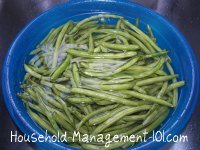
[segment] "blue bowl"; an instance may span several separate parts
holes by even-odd
[[[23,66],[24,60],[32,49],[39,43],[50,30],[52,28],[60,25],[69,20],[80,20],[95,14],[104,13],[110,13],[123,16],[133,23],[138,16],[141,21],[140,27],[144,30],[145,28],[145,24],[149,24],[151,26],[160,47],[170,50],[169,54],[172,60],[172,65],[176,73],[180,75],[178,80],[185,80],[187,85],[179,90],[179,97],[178,104],[175,110],[172,111],[159,130],[164,130],[166,135],[171,134],[172,136],[178,134],[185,126],[192,114],[198,99],[199,89],[199,74],[197,60],[190,46],[182,34],[172,24],[155,12],[149,9],[134,3],[128,1],[116,0],[74,0],[69,2],[59,5],[43,13],[26,26],[16,38],[9,50],[3,66],[2,82],[2,86],[5,102],[11,116],[18,127],[24,134],[29,135],[33,133],[37,136],[40,134],[44,134],[44,130],[36,124],[34,122],[27,113],[26,109],[23,105],[22,100],[15,95],[21,90],[19,84],[23,79],[25,72]],[[44,143],[35,142],[38,146],[44,149],[75,149],[63,143]],[[140,143],[133,148],[138,149],[148,149],[159,148],[165,144],[165,142],[155,142],[150,139],[146,142]]]

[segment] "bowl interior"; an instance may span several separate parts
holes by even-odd
[[[179,89],[179,98],[178,105],[170,114],[159,129],[160,130],[164,130],[168,133],[175,134],[181,130],[190,116],[196,102],[195,100],[194,90],[199,90],[194,88],[198,82],[198,75],[195,69],[194,63],[195,59],[191,50],[184,38],[180,34],[169,22],[150,10],[136,4],[125,1],[105,1],[107,2],[99,1],[79,1],[75,0],[75,1],[60,5],[46,12],[30,23],[19,35],[11,47],[4,65],[3,78],[3,84],[4,94],[7,106],[11,115],[20,129],[26,134],[34,133],[39,134],[45,133],[42,129],[34,123],[27,113],[26,109],[23,105],[22,101],[16,95],[20,90],[19,83],[22,82],[25,72],[23,67],[24,61],[30,59],[29,52],[35,48],[37,44],[41,41],[51,28],[59,26],[69,20],[73,20],[78,21],[95,14],[104,13],[108,13],[121,15],[133,23],[138,16],[140,19],[140,23],[139,27],[146,32],[146,24],[150,25],[157,40],[158,45],[162,48],[169,50],[169,55],[172,61],[172,65],[174,69],[175,73],[179,74],[179,80],[185,80],[187,85]],[[145,146],[158,147],[162,145],[162,143],[156,143],[149,139],[148,142],[137,145],[136,148],[144,148]],[[52,149],[54,146],[57,150],[59,148],[64,149],[64,144],[58,143],[50,144]],[[48,148],[48,144],[39,143],[43,148]],[[197,83],[194,83],[196,79]]]

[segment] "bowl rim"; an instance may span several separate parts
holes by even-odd
[[[184,44],[185,50],[190,54],[189,58],[191,61],[193,73],[193,77],[192,82],[193,84],[189,100],[188,99],[188,104],[190,104],[190,108],[187,107],[182,113],[180,118],[181,124],[178,124],[178,122],[175,122],[171,128],[170,127],[169,131],[175,130],[177,132],[175,133],[180,133],[184,128],[189,120],[193,112],[198,100],[199,94],[200,80],[198,62],[194,52],[184,36],[183,35],[172,23],[162,16],[149,8],[128,0],[106,0],[106,2],[113,2],[129,5],[133,5],[134,6],[144,10],[149,13],[152,14],[157,17],[168,26],[175,32],[179,40],[183,42]],[[18,41],[25,31],[37,20],[48,14],[50,12],[58,9],[64,5],[74,5],[78,3],[93,2],[105,2],[104,0],[72,0],[74,1],[70,0],[57,5],[56,5],[37,16],[23,28],[15,38],[8,51],[3,64],[2,75],[2,86],[4,99],[7,108],[11,117],[14,121],[14,122],[20,130],[24,133],[24,130],[22,126],[24,121],[25,122],[27,121],[23,120],[17,120],[14,114],[14,113],[19,114],[14,111],[18,111],[14,104],[14,100],[11,93],[10,88],[8,76],[9,72],[9,68],[10,58],[15,48],[15,46]],[[152,140],[147,142],[143,142],[135,146],[134,149],[141,149],[152,146],[152,145],[156,143]],[[63,145],[65,145],[65,149],[75,149],[63,143],[50,143],[53,144],[59,148],[63,148]],[[158,144],[160,147],[164,145],[166,143],[162,142]],[[30,130],[35,131],[30,125],[29,127]],[[128,148],[131,149],[132,147]]]

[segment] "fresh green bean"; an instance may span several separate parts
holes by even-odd
[[[144,120],[146,118],[146,114],[142,115],[133,115],[124,117],[123,120],[128,121],[133,121]]]
[[[125,109],[130,108],[126,106],[118,108],[117,108],[113,110],[113,111],[109,113],[105,113],[101,115],[96,116],[96,117],[89,120],[89,124],[92,125],[96,125],[101,123],[105,121],[117,113]]]
[[[93,16],[85,19],[79,22],[73,29],[74,30],[71,30],[70,34],[72,34],[76,32],[80,27],[81,25],[85,24],[85,23],[96,19],[103,18],[114,18],[119,19],[123,17],[121,17],[116,15],[104,14],[98,14],[100,15]]]
[[[73,133],[74,130],[72,126],[66,121],[61,117],[59,115],[57,112],[55,112],[51,115],[53,115],[53,117],[56,121],[56,122],[66,129],[68,131],[72,131]]]
[[[89,114],[82,119],[80,123],[79,121],[79,124],[77,126],[77,130],[79,130],[82,125],[88,120],[92,117],[100,113],[113,109],[117,107],[119,105],[110,105],[112,106],[108,106],[104,107],[92,112],[93,113]]]
[[[40,79],[46,80],[50,80],[50,78],[48,77],[43,76],[36,72],[31,69],[28,65],[24,64],[24,67],[27,72],[34,77]]]
[[[142,106],[141,106],[130,108],[123,110],[120,112],[116,114],[111,118],[110,118],[106,121],[97,127],[93,132],[93,134],[97,134],[100,133],[105,129],[110,126],[117,121],[125,116],[132,114],[136,112],[142,111],[143,110],[147,110],[151,108],[151,105],[144,105]]]
[[[133,89],[138,92],[143,94],[147,94],[145,90],[140,87],[136,85],[132,87],[134,88]]]
[[[68,28],[71,23],[72,22],[69,22],[65,24],[61,30],[56,41],[54,54],[53,55],[52,68],[55,68],[57,64],[58,56],[58,50],[62,42],[62,40],[64,36],[64,35],[66,32]]]
[[[56,84],[42,80],[41,81],[40,83],[49,87],[53,87],[53,86],[60,91],[66,93],[70,93],[70,89],[69,89],[65,86],[61,84]]]
[[[113,78],[113,79],[105,81],[101,81],[100,84],[110,85],[111,84],[115,84],[126,83],[134,80],[134,78],[127,78],[123,79],[122,77],[122,79],[118,78]]]
[[[169,85],[166,91],[167,92],[171,91],[172,90],[176,89],[186,84],[185,83],[184,81],[178,81],[180,82],[175,82]]]
[[[71,92],[74,93],[81,94],[89,96],[98,98],[108,100],[112,102],[120,103],[121,104],[135,106],[143,104],[146,104],[142,102],[131,101],[123,98],[122,98],[112,95],[104,93],[94,91],[90,90],[83,89],[79,88],[72,88]],[[167,102],[166,106],[168,104]],[[171,106],[171,104],[168,105]],[[162,104],[162,101],[161,102]]]
[[[67,100],[71,103],[78,103],[76,104],[85,103],[83,104],[87,103],[85,104],[91,104],[95,102],[90,98],[86,97],[68,97]]]
[[[138,45],[141,49],[143,51],[147,54],[151,53],[150,52],[144,45],[143,43],[138,40],[138,39],[133,36],[130,35],[130,34],[120,31],[118,31],[110,29],[101,29],[99,30],[98,31],[98,32],[107,33],[117,34],[127,38],[129,39]]]
[[[113,73],[115,74],[127,69],[128,68],[134,64],[139,60],[139,57],[137,57],[133,58],[133,59],[129,61],[125,64],[116,69]]]
[[[134,52],[130,51],[131,52],[121,53],[96,53],[90,54],[86,52],[82,51],[80,51],[73,49],[71,49],[67,52],[70,54],[74,56],[86,58],[95,58],[100,59],[98,58],[110,59],[114,59],[129,58],[134,56],[138,53]]]
[[[31,110],[28,105],[27,108],[27,109],[30,115],[42,128],[47,129],[47,131],[48,131],[52,134],[56,134],[56,131],[48,124],[40,118],[37,114],[32,111]]]
[[[94,51],[94,44],[93,40],[92,33],[90,33],[89,38],[89,50],[87,51],[92,52]]]
[[[147,101],[160,104],[165,106],[172,107],[173,107],[173,105],[169,103],[164,100],[151,96],[139,93],[134,91],[130,91],[127,90],[123,92],[126,93],[133,96],[133,97]]]
[[[73,63],[72,68],[73,75],[74,79],[74,81],[77,87],[81,86],[80,85],[80,77],[78,71],[79,73],[78,67],[76,63]]]
[[[173,90],[173,99],[172,103],[174,107],[177,105],[178,97],[178,89],[177,88]],[[167,62],[166,63],[167,68],[172,76],[173,74],[174,76],[174,71],[171,65]],[[173,83],[177,82],[176,78],[175,78],[171,81],[173,81]]]
[[[142,86],[152,84],[154,83],[155,85],[155,83],[167,81],[172,79],[178,77],[178,75],[170,75],[166,76],[162,76],[153,78],[150,78],[136,82],[137,87],[138,86]]]
[[[111,85],[113,84],[109,85],[99,85],[100,89],[108,91],[106,90],[123,90],[130,89],[134,86],[131,84],[127,84],[129,83],[125,84],[115,84]],[[97,86],[98,88],[98,85]]]
[[[146,77],[151,75],[157,71],[161,68],[164,62],[164,59],[160,59],[157,64],[154,68],[151,68],[153,69],[139,74],[138,75],[134,75],[133,77],[138,79]]]
[[[148,42],[158,51],[162,51],[161,48],[156,45],[145,33],[140,30],[135,26],[126,20],[123,22],[129,27],[139,34],[145,39],[148,41],[146,42]]]
[[[137,50],[139,49],[139,46],[137,45],[127,45],[115,44],[111,44],[107,42],[103,42],[99,43],[103,46],[104,46],[108,48],[118,50],[122,50],[124,51],[129,50],[131,51],[134,50],[132,51]]]
[[[67,55],[66,59],[65,60],[55,71],[52,75],[51,78],[53,80],[57,79],[64,71],[68,66],[70,62],[71,58],[71,55]]]

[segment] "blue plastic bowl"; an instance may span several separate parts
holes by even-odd
[[[132,22],[134,22],[135,18],[139,17],[141,21],[141,28],[145,29],[145,24],[149,24],[152,28],[158,43],[161,48],[165,48],[172,51],[169,53],[172,60],[172,65],[176,73],[180,74],[179,79],[187,81],[185,86],[179,90],[179,99],[177,108],[171,112],[171,113],[160,128],[160,130],[165,130],[165,135],[170,134],[174,135],[179,133],[185,126],[192,114],[198,99],[199,87],[199,76],[197,60],[190,46],[182,34],[172,24],[155,12],[149,9],[134,3],[128,1],[116,0],[75,0],[59,5],[45,12],[35,19],[24,28],[15,40],[9,50],[3,67],[2,82],[2,87],[6,104],[11,116],[16,124],[25,135],[33,133],[37,135],[44,134],[44,130],[34,123],[27,113],[26,109],[23,105],[22,100],[18,98],[16,94],[20,91],[19,83],[22,81],[25,73],[23,66],[24,60],[32,49],[38,44],[51,28],[58,26],[69,20],[79,20],[95,14],[104,13],[108,13],[117,14],[123,16]],[[146,142],[138,144],[133,148],[138,149],[151,149],[155,148],[157,149],[164,145],[164,142],[155,142],[151,139]],[[36,144],[43,149],[74,149],[62,143],[41,143],[37,142]]]

